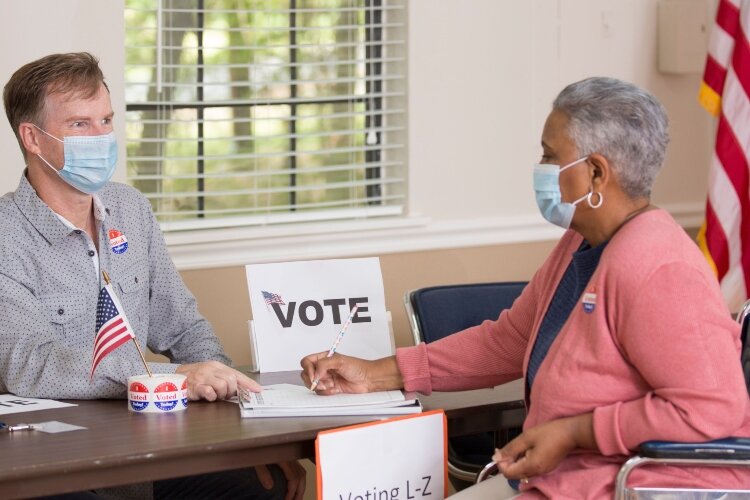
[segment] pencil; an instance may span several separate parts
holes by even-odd
[[[345,332],[350,325],[360,305],[355,305],[352,309],[347,319],[338,334],[333,344],[327,353],[326,358],[332,357],[336,350],[343,337]],[[314,391],[317,386],[319,382],[319,377],[311,384],[310,390]]]

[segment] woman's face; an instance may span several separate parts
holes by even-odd
[[[542,135],[542,145],[543,151],[540,164],[554,164],[562,167],[582,158],[567,133],[568,118],[565,114],[554,110],[547,118]],[[562,202],[572,202],[587,194],[591,189],[591,177],[587,162],[583,162],[560,173],[559,179]],[[586,204],[585,202],[578,205],[576,212],[581,211]]]

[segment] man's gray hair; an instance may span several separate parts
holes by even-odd
[[[611,78],[593,77],[571,84],[561,91],[553,103],[553,111],[563,112],[569,118],[568,133],[582,157],[596,152],[606,157],[611,163],[622,189],[632,198],[649,197],[655,178],[663,163],[668,142],[668,119],[664,108],[658,100],[646,91],[632,84]]]

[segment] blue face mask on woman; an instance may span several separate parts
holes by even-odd
[[[599,208],[603,200],[600,193],[599,203],[595,205],[591,204],[592,191],[571,203],[562,202],[559,181],[560,172],[586,161],[589,157],[584,157],[561,167],[553,164],[534,164],[533,182],[537,204],[544,218],[550,222],[565,229],[569,228],[575,211],[576,205],[587,198],[591,208]]]
[[[93,136],[65,136],[62,140],[52,135],[35,125],[40,131],[64,144],[64,167],[59,170],[55,168],[41,155],[37,155],[40,159],[57,173],[66,182],[80,191],[91,194],[101,189],[111,178],[115,169],[118,155],[116,138],[113,132],[105,135]]]

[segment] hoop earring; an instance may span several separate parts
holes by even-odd
[[[591,191],[587,196],[587,202],[590,207],[594,209],[600,208],[603,202],[603,193],[599,192],[594,193],[596,192]],[[598,202],[597,204],[593,204],[591,200],[594,194],[598,195]]]

